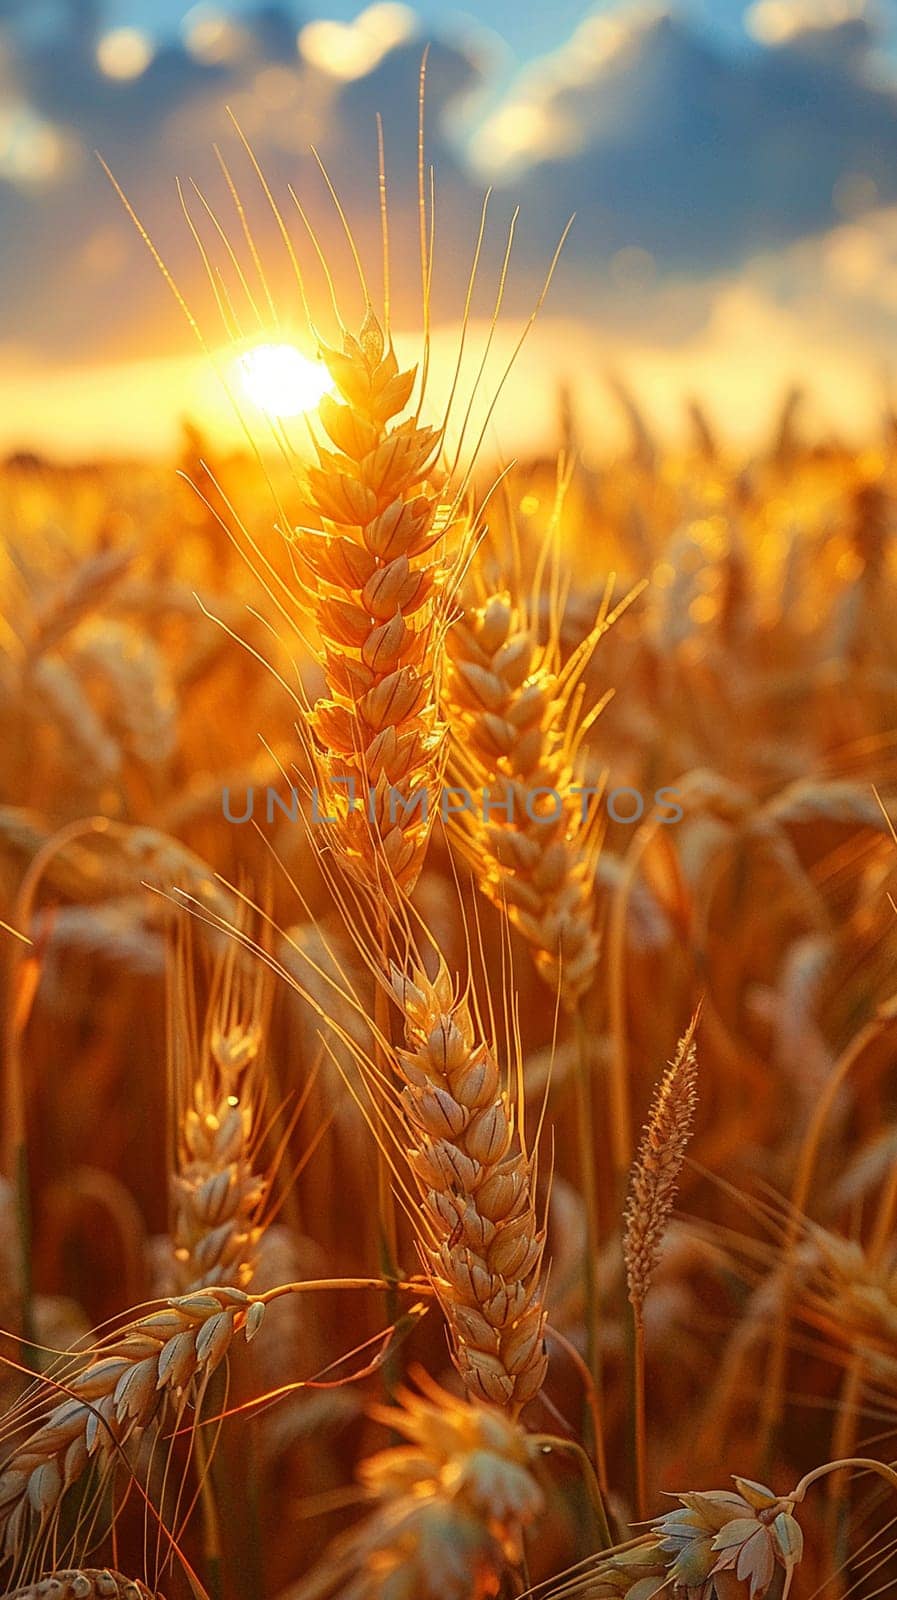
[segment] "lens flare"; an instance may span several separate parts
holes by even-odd
[[[332,389],[332,379],[323,363],[310,359],[290,343],[269,343],[256,346],[242,354],[237,360],[236,368],[240,384],[247,398],[259,409],[276,418],[286,418],[296,416],[317,406],[324,394]]]

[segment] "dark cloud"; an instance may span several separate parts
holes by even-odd
[[[661,17],[634,30],[629,44],[576,88],[549,96],[546,110],[585,129],[585,146],[565,158],[537,163],[516,184],[525,202],[543,208],[555,227],[570,210],[577,210],[575,261],[581,267],[633,245],[651,252],[663,269],[707,273],[738,264],[746,256],[826,228],[836,219],[833,195],[840,180],[859,173],[872,180],[882,201],[897,196],[897,98],[893,90],[875,84],[867,70],[874,37],[864,21],[801,33],[782,46],[759,49],[743,57],[724,58],[672,17]]]
[[[422,41],[411,39],[391,49],[368,75],[344,84],[298,60],[295,15],[273,4],[244,20],[240,51],[217,65],[198,60],[181,44],[167,44],[134,81],[114,82],[95,62],[102,15],[92,0],[70,0],[53,31],[11,26],[11,76],[23,104],[58,131],[67,161],[59,180],[30,186],[0,180],[0,340],[48,351],[134,353],[153,328],[153,349],[185,343],[179,315],[92,156],[101,149],[190,297],[208,303],[201,266],[177,204],[172,177],[194,175],[219,199],[228,200],[210,148],[215,140],[230,144],[225,106],[233,103],[279,196],[289,183],[314,196],[313,211],[329,249],[337,234],[308,145],[319,144],[369,259],[378,262],[375,111],[383,111],[390,172],[397,296],[415,294],[417,87]],[[632,20],[611,58],[578,65],[576,83],[557,75],[534,93],[548,125],[575,131],[565,153],[534,159],[499,191],[497,210],[506,220],[514,196],[523,208],[509,297],[517,308],[530,304],[557,236],[571,211],[578,213],[557,290],[565,311],[587,311],[597,319],[620,310],[620,251],[647,251],[657,264],[657,304],[663,307],[664,281],[678,275],[711,277],[762,251],[822,231],[836,219],[833,194],[841,179],[858,174],[872,180],[882,201],[897,197],[897,96],[869,70],[875,41],[870,25],[860,19],[836,28],[806,28],[783,43],[726,56],[680,19]],[[428,75],[428,139],[438,170],[438,310],[458,309],[479,210],[481,185],[442,129],[446,114],[481,81],[472,50],[435,41]],[[495,274],[502,226],[485,256],[484,284]],[[263,205],[256,199],[251,214],[262,234],[274,235]],[[286,262],[271,269],[286,291]]]
[[[191,303],[209,301],[203,269],[177,201],[174,178],[198,180],[235,234],[240,228],[211,146],[220,142],[249,201],[249,213],[274,281],[286,290],[290,272],[273,221],[227,115],[232,106],[313,267],[315,258],[287,192],[290,184],[308,201],[320,239],[336,258],[340,280],[348,279],[341,230],[310,148],[318,147],[353,223],[364,258],[380,263],[375,112],[383,111],[390,177],[396,295],[411,294],[420,279],[412,246],[416,245],[418,83],[424,42],[416,39],[393,47],[365,77],[344,83],[299,59],[296,15],[272,5],[240,19],[240,47],[224,62],[208,65],[179,43],[163,46],[137,79],[111,80],[96,65],[100,18],[85,0],[67,6],[65,22],[26,47],[20,35],[14,62],[15,86],[32,115],[46,120],[64,138],[65,164],[57,182],[4,182],[0,163],[0,340],[55,353],[158,351],[160,336],[183,348],[187,335],[171,297],[94,157],[98,151],[108,163]],[[440,214],[449,235],[476,225],[476,191],[440,130],[444,110],[477,83],[477,71],[463,50],[434,40],[428,62],[428,155],[439,168]],[[187,190],[197,217],[203,207]],[[442,266],[453,265],[448,249]]]

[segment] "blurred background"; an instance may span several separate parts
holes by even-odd
[[[521,6],[514,0],[473,0],[466,9],[426,0],[416,9],[388,0],[357,13],[353,0],[331,0],[312,11],[295,1],[180,6],[173,0],[0,0],[0,451],[40,451],[61,457],[156,454],[170,449],[185,413],[212,430],[229,426],[219,387],[187,323],[96,158],[105,158],[174,275],[213,348],[224,338],[212,290],[177,196],[176,178],[195,220],[223,247],[193,180],[232,241],[241,227],[213,146],[219,144],[245,202],[277,297],[277,332],[255,320],[251,339],[309,345],[284,250],[226,109],[236,116],[288,216],[300,256],[313,273],[314,254],[286,185],[293,184],[346,284],[333,212],[309,146],[319,148],[374,274],[378,269],[375,112],[383,111],[393,230],[395,328],[414,330],[421,320],[415,220],[417,85],[423,45],[429,41],[428,154],[437,169],[435,324],[448,343],[459,318],[484,189],[496,189],[476,315],[488,317],[506,229],[515,206],[521,206],[507,296],[507,341],[533,305],[564,222],[577,216],[517,386],[495,414],[495,443],[513,450],[540,445],[556,425],[558,384],[568,384],[595,426],[613,426],[605,389],[610,372],[634,386],[655,426],[677,427],[686,393],[726,408],[728,436],[754,442],[789,381],[809,385],[818,427],[861,438],[887,402],[897,341],[897,9],[893,0],[681,0],[670,8],[626,0],[622,4]]]

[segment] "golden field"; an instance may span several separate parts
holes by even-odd
[[[765,445],[748,457],[694,406],[688,445],[666,447],[623,394],[629,442],[606,453],[562,394],[563,453],[496,466],[427,407],[424,337],[414,366],[395,359],[383,314],[367,306],[323,353],[330,388],[308,418],[315,458],[274,421],[268,448],[223,451],[188,428],[179,462],[57,467],[20,455],[0,474],[0,937],[4,1030],[0,1572],[7,1594],[250,1597],[442,1600],[521,1595],[725,1600],[887,1594],[896,1580],[897,1282],[895,1252],[895,777],[897,421],[889,416],[864,451],[813,438],[792,395]]]

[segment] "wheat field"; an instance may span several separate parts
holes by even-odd
[[[583,460],[589,421],[561,394],[562,453],[499,461],[487,425],[501,373],[459,357],[447,408],[428,390],[431,203],[421,171],[422,315],[415,361],[396,355],[381,263],[361,261],[352,295],[297,278],[329,387],[297,436],[276,422],[231,452],[186,426],[179,461],[66,467],[19,455],[0,473],[0,942],[4,1059],[0,1223],[0,1581],[19,1600],[203,1596],[210,1600],[551,1600],[805,1600],[890,1593],[897,1582],[897,1140],[893,1086],[897,893],[894,585],[897,418],[860,450],[813,436],[792,393],[763,447],[746,457],[696,404],[686,445],[659,440],[627,394],[628,444]],[[233,330],[260,264],[251,241],[212,227],[209,281]]]

